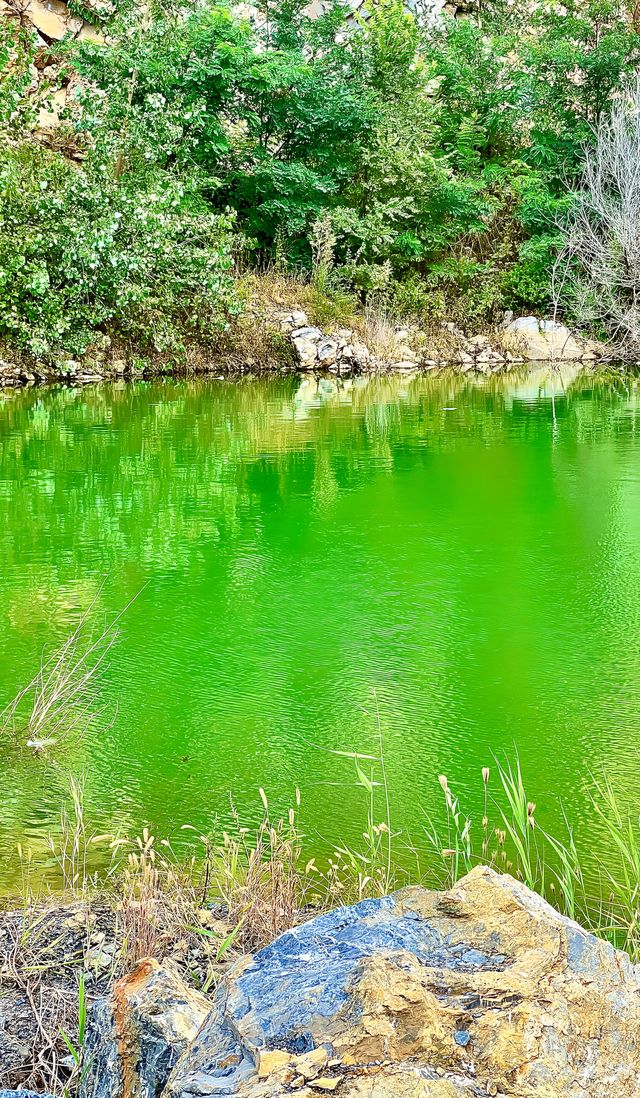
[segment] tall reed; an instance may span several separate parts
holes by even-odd
[[[12,734],[36,753],[44,752],[73,737],[82,736],[105,720],[106,711],[100,700],[100,681],[110,653],[120,634],[119,623],[131,603],[105,623],[100,623],[96,610],[98,595],[81,615],[75,628],[58,649],[49,655],[43,654],[38,672],[16,695],[0,714],[0,736]]]

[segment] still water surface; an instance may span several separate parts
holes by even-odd
[[[45,834],[55,828],[70,772],[84,777],[88,821],[100,831],[134,831],[148,823],[156,835],[174,837],[184,823],[204,830],[229,813],[229,789],[243,820],[258,820],[262,785],[276,809],[286,809],[298,784],[310,843],[321,856],[340,838],[358,836],[365,807],[349,761],[331,756],[326,749],[368,750],[373,743],[377,697],[396,827],[419,840],[425,813],[435,813],[441,796],[437,775],[443,772],[471,811],[480,808],[481,767],[517,750],[540,822],[557,826],[563,806],[589,844],[600,842],[588,809],[589,772],[606,767],[631,809],[640,809],[640,390],[638,380],[551,379],[542,372],[523,380],[362,379],[341,386],[325,381],[169,382],[16,393],[0,398],[0,704],[7,702],[36,669],[42,650],[59,644],[92,599],[105,612],[121,609],[133,596],[103,687],[103,702],[118,713],[111,727],[47,761],[5,743],[0,749],[0,887],[11,887],[18,878],[17,843],[44,859]]]

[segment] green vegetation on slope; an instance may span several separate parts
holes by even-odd
[[[534,6],[529,18],[515,19],[507,2],[484,6],[481,13],[421,26],[397,0],[377,0],[363,17],[351,18],[348,6],[335,1],[315,22],[307,17],[301,0],[269,0],[257,27],[220,2],[185,9],[121,7],[105,24],[106,42],[66,41],[52,48],[54,76],[41,82],[40,97],[69,81],[68,105],[49,148],[33,139],[38,103],[30,67],[37,49],[28,32],[10,21],[0,31],[0,337],[42,359],[80,354],[114,334],[136,347],[177,353],[188,339],[209,343],[239,307],[234,275],[240,268],[278,266],[312,273],[325,290],[382,299],[390,310],[479,326],[497,318],[502,310],[548,309],[561,219],[582,176],[584,146],[640,55],[640,36],[617,0],[578,0]]]

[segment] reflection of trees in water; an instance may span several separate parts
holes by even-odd
[[[320,507],[329,507],[342,487],[393,468],[396,457],[409,446],[416,462],[432,451],[454,448],[461,437],[476,437],[488,444],[506,432],[549,436],[549,392],[555,389],[558,429],[566,435],[623,437],[634,431],[639,390],[633,378],[600,381],[552,375],[545,370],[480,381],[459,376],[412,378],[384,376],[343,381],[311,378],[230,383],[182,382],[105,386],[81,390],[29,390],[11,394],[0,408],[0,492],[3,520],[0,543],[4,571],[18,573],[6,611],[15,629],[26,621],[66,628],[77,609],[91,602],[102,574],[129,566],[132,585],[141,578],[145,564],[177,570],[193,556],[194,544],[238,537],[243,529],[260,538],[260,501],[265,490],[281,499],[298,490],[301,477]],[[95,579],[87,575],[87,557],[96,569]]]
[[[414,454],[455,447],[460,437],[477,436],[488,444],[505,433],[549,434],[549,374],[539,375],[477,381],[457,376],[433,378],[372,377],[343,382],[305,378],[300,381],[166,382],[75,390],[26,391],[10,395],[0,410],[0,493],[4,520],[0,538],[5,569],[21,569],[35,596],[28,612],[48,614],[57,601],[63,617],[66,592],[57,585],[72,578],[85,549],[107,571],[126,560],[177,568],[192,555],[194,541],[233,536],[254,519],[264,481],[283,498],[295,488],[297,476],[307,477],[319,500],[328,501],[349,479],[366,477],[368,470],[392,469],[398,452],[416,444]],[[594,431],[620,436],[633,430],[638,389],[632,381],[574,381],[569,386],[554,378],[558,422],[568,421],[580,437]],[[64,547],[64,558],[57,560],[40,551],[47,538]],[[93,593],[85,576],[81,602]],[[17,604],[9,612],[19,617],[26,611]]]

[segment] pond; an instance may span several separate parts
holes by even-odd
[[[6,393],[0,401],[0,708],[34,675],[42,655],[63,642],[86,607],[103,616],[127,608],[100,687],[101,716],[83,738],[35,753],[5,736],[0,746],[0,888],[12,889],[19,877],[18,843],[53,886],[58,878],[46,848],[74,775],[83,782],[87,826],[102,832],[134,834],[147,824],[156,836],[179,841],[187,824],[203,832],[235,811],[249,824],[261,818],[260,786],[275,812],[286,811],[300,787],[302,822],[318,857],[361,833],[368,803],[350,760],[334,751],[375,751],[381,731],[395,829],[420,844],[427,818],[442,809],[438,775],[444,773],[469,813],[481,810],[482,767],[517,754],[541,823],[556,827],[565,813],[592,846],[600,841],[589,804],[591,773],[606,769],[629,807],[640,805],[640,387],[633,376],[605,380],[537,371],[527,376],[485,380],[455,377],[210,381],[170,381]]]

